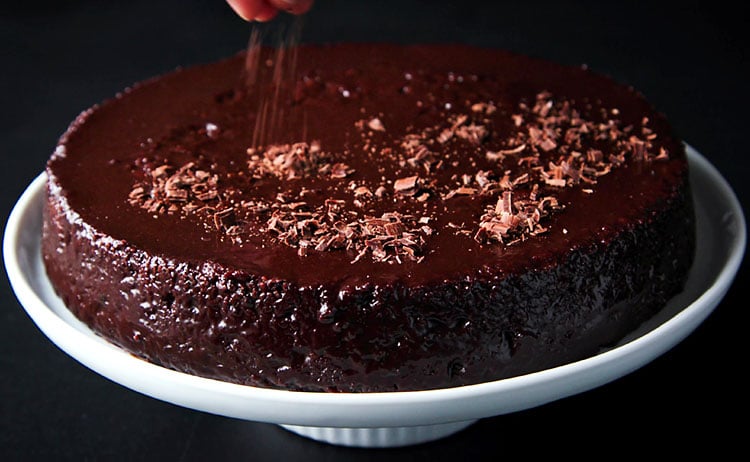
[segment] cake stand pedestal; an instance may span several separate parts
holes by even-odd
[[[302,426],[281,424],[280,426],[296,434],[318,441],[341,446],[375,448],[399,447],[424,443],[443,438],[463,430],[478,420],[463,421],[431,425],[395,427],[363,428],[331,427]]]

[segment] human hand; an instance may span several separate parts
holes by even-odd
[[[293,14],[302,14],[308,11],[311,7],[314,0],[227,0],[227,2],[239,16],[248,21],[269,21],[280,11],[286,11]]]

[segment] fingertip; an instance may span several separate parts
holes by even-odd
[[[275,17],[278,13],[278,9],[267,5],[263,5],[261,9],[260,8],[253,19],[259,22],[265,22],[269,21]]]
[[[274,18],[278,12],[278,9],[268,4],[263,0],[226,0],[229,5],[240,17],[246,21],[258,21],[263,22],[268,21]]]
[[[270,4],[279,9],[296,15],[303,14],[310,10],[313,4],[314,0],[267,0]]]
[[[226,0],[228,4],[235,12],[239,16],[246,21],[250,21],[251,19],[250,15],[252,12],[250,7],[248,3],[241,0]]]

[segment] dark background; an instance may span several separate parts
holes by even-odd
[[[669,451],[711,449],[713,456],[740,446],[747,409],[747,381],[741,375],[747,367],[744,318],[748,266],[744,264],[727,298],[697,331],[673,350],[635,373],[598,389],[531,410],[484,420],[456,435],[435,443],[395,450],[359,450],[333,447],[307,440],[269,424],[245,422],[184,409],[134,393],[95,374],[65,355],[43,336],[16,301],[5,277],[0,277],[0,460],[205,460],[211,457],[256,460],[426,460],[499,459],[521,455],[648,455],[653,448]],[[748,203],[748,60],[743,41],[747,32],[744,16],[724,3],[687,1],[668,7],[637,1],[597,2],[340,1],[320,0],[305,20],[303,42],[367,41],[424,42],[458,42],[504,48],[570,64],[586,64],[642,91],[672,122],[679,134],[719,168],[746,207]],[[40,172],[58,137],[77,113],[134,82],[174,68],[219,59],[245,47],[251,29],[220,0],[6,2],[0,6],[0,216],[5,217],[26,185]]]

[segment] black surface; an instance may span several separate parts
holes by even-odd
[[[459,434],[438,442],[395,450],[359,450],[334,447],[302,439],[273,425],[239,421],[180,408],[134,393],[86,369],[47,341],[16,301],[5,277],[0,278],[0,460],[200,460],[226,458],[254,460],[497,460],[525,455],[649,454],[647,447],[670,451],[709,449],[716,455],[741,446],[747,400],[744,374],[747,350],[745,324],[747,264],[743,264],[734,286],[715,312],[684,342],[646,367],[598,389],[527,411],[483,420]],[[746,207],[748,200],[748,61],[743,41],[747,31],[742,14],[720,3],[687,1],[669,8],[644,2],[502,2],[394,1],[364,2],[321,0],[305,20],[303,42],[349,41],[458,42],[498,47],[572,64],[584,63],[642,91],[672,122],[679,133],[722,171]],[[40,172],[58,137],[77,113],[135,81],[185,65],[216,60],[245,47],[250,29],[221,1],[164,0],[123,2],[71,1],[46,4],[25,2],[0,5],[0,212],[5,218],[22,190]]]

